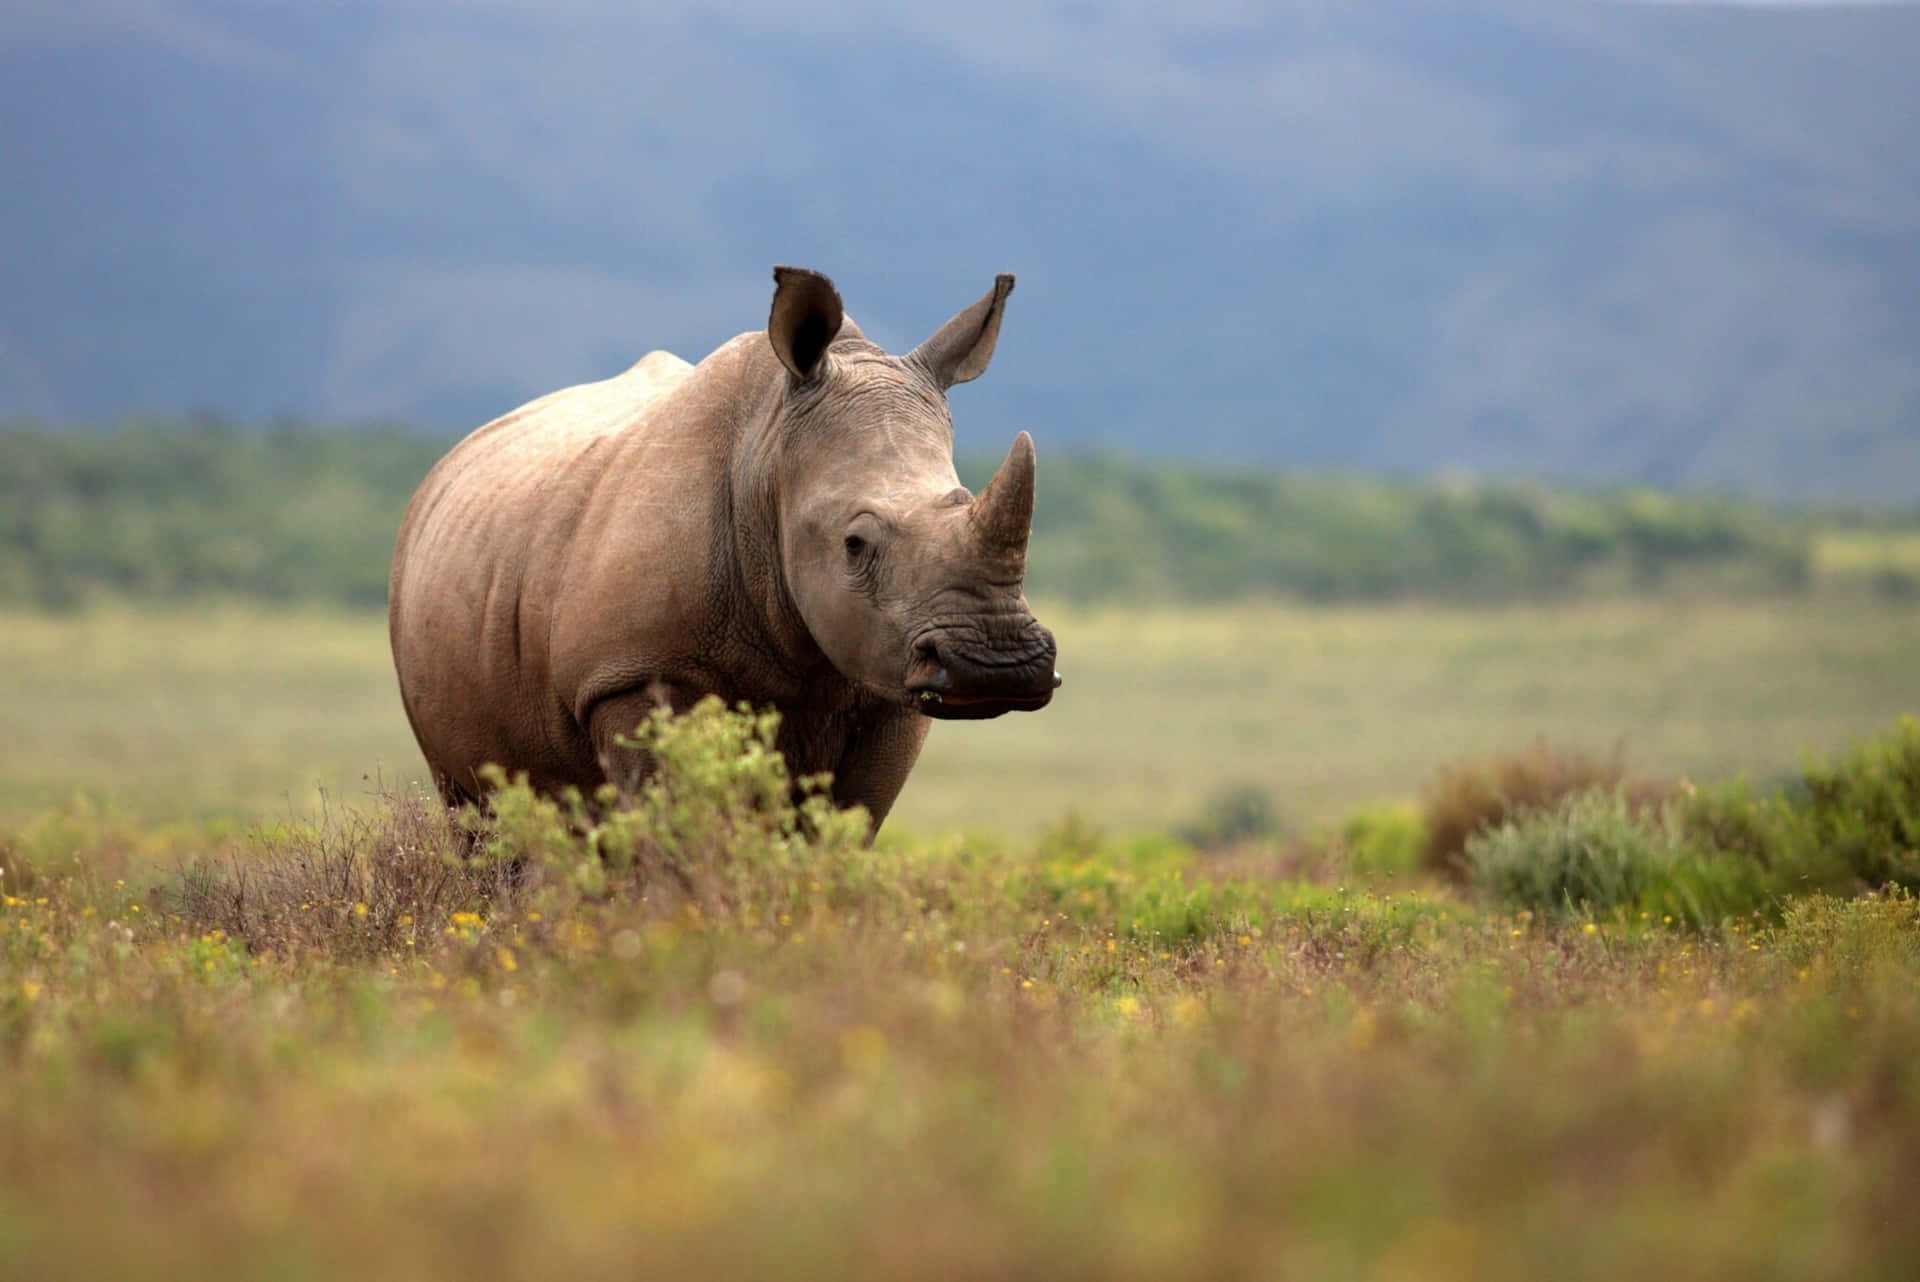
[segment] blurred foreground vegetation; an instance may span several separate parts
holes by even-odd
[[[1787,594],[1842,584],[1893,596],[1920,596],[1920,513],[1791,512],[1721,497],[1559,488],[1517,482],[1409,481],[1249,469],[1203,469],[1049,453],[1042,464],[1029,582],[1035,594],[1084,602],[1216,601],[1258,595],[1329,603],[1413,598],[1482,602],[1668,590]],[[103,593],[149,600],[217,595],[372,606],[382,604],[392,540],[409,495],[452,440],[396,431],[341,431],[295,425],[245,430],[215,423],[161,423],[101,432],[0,428],[0,604],[66,607]],[[964,479],[982,485],[994,461],[962,460]]]
[[[1538,902],[1492,876],[1422,873],[1420,842],[1376,820],[1297,848],[1244,840],[1203,855],[1167,838],[1109,838],[1071,821],[1030,842],[952,838],[864,847],[844,822],[796,812],[762,726],[712,710],[648,732],[663,769],[634,810],[599,821],[510,788],[493,821],[467,818],[463,836],[417,797],[235,837],[53,813],[0,839],[0,1276],[600,1278],[647,1276],[1450,1279],[1907,1278],[1920,1245],[1920,905],[1899,886],[1852,875],[1688,918],[1607,878],[1603,893]],[[1920,727],[1897,725],[1830,768],[1835,794],[1920,807]],[[1608,850],[1619,825],[1654,832],[1624,810],[1527,837],[1539,849]],[[1913,833],[1867,825],[1861,848],[1888,854]],[[1757,858],[1702,830],[1699,858]]]

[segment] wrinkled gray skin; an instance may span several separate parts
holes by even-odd
[[[867,806],[877,830],[904,784],[934,717],[977,718],[1046,705],[1058,683],[1054,641],[1024,601],[1023,575],[1033,496],[1034,448],[1023,431],[987,490],[971,497],[955,475],[946,388],[982,374],[993,352],[1011,275],[906,357],[886,355],[846,319],[832,282],[814,272],[779,267],[768,330],[739,336],[695,366],[656,350],[620,377],[547,395],[472,433],[433,469],[414,497],[400,530],[390,581],[390,633],[404,705],[437,785],[449,803],[480,799],[479,767],[492,761],[550,792],[571,784],[589,793],[609,779],[630,792],[651,768],[645,755],[617,745],[658,705],[683,711],[707,693],[782,712],[781,747],[795,776],[831,770],[836,802]]]

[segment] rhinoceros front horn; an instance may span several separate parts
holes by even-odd
[[[1035,476],[1035,451],[1030,435],[1023,430],[1016,437],[1005,459],[972,508],[971,518],[982,544],[988,549],[1003,555],[1024,557],[1030,532],[1034,500]]]

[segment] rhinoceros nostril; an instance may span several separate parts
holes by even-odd
[[[927,641],[915,645],[908,673],[908,688],[918,694],[926,702],[937,702],[941,693],[952,688],[953,678],[944,662],[935,642]]]

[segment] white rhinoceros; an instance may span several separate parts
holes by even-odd
[[[993,352],[1012,275],[906,356],[887,355],[844,317],[840,295],[822,274],[780,267],[767,330],[739,335],[695,366],[656,351],[616,378],[551,393],[473,432],[433,469],[414,497],[400,529],[390,580],[390,634],[405,709],[441,793],[450,802],[478,799],[483,763],[526,772],[542,790],[637,784],[651,766],[645,755],[618,745],[659,705],[682,711],[707,694],[780,710],[780,746],[794,775],[831,771],[836,802],[866,805],[877,829],[901,791],[933,718],[977,718],[1046,705],[1058,685],[1055,640],[1030,612],[1022,586],[1035,483],[1033,443],[1022,431],[991,484],[976,498],[957,481],[946,389],[983,373]]]

